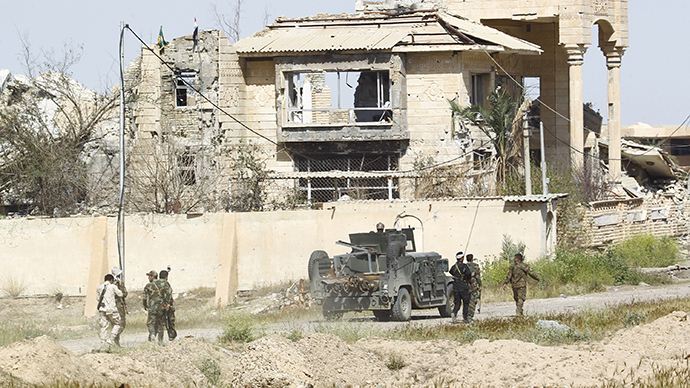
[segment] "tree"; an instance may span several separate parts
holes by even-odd
[[[500,167],[497,172],[497,179],[499,187],[504,188],[507,174],[517,173],[520,165],[520,138],[519,134],[522,128],[519,124],[520,117],[519,113],[523,95],[511,95],[508,91],[501,88],[497,88],[489,94],[488,99],[490,108],[488,109],[481,105],[473,105],[469,107],[460,107],[456,101],[448,100],[454,117],[463,118],[476,124],[485,135],[490,138],[496,153],[496,160]]]
[[[32,56],[29,44],[23,42],[25,63],[30,77],[17,79],[8,83],[0,98],[0,196],[2,200],[25,205],[32,213],[47,215],[62,215],[70,213],[80,204],[88,199],[90,188],[84,152],[87,147],[104,136],[107,121],[118,116],[116,106],[120,96],[117,90],[98,93],[85,88],[70,77],[69,68],[80,60],[81,49],[68,46],[57,60],[52,52],[44,53],[40,56]]]
[[[242,7],[244,0],[235,0],[235,4],[231,6],[231,14],[229,18],[224,15],[218,10],[216,5],[211,5],[217,22],[221,29],[232,43],[239,41],[241,37],[240,23],[241,21]]]
[[[229,145],[226,152],[229,162],[228,167],[231,173],[231,208],[235,211],[263,211],[266,200],[266,189],[268,177],[268,171],[266,168],[265,158],[261,151],[260,147],[254,143],[250,142],[239,141],[239,142]]]

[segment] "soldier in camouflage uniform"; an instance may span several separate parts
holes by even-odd
[[[470,270],[471,274],[471,277],[469,285],[470,298],[467,318],[469,322],[473,321],[475,310],[481,296],[481,290],[482,284],[481,279],[480,268],[478,264],[473,261],[473,255],[469,253],[466,257],[467,262],[466,264]]]
[[[167,282],[169,272],[163,269],[160,273],[158,281],[161,283],[161,287],[164,291],[164,304],[165,306],[163,316],[163,322],[161,328],[167,327],[168,339],[169,341],[173,341],[177,335],[175,328],[175,312],[172,295],[173,293],[172,288],[168,281]],[[163,334],[162,331],[159,335],[159,341],[162,341]]]
[[[523,256],[519,253],[514,256],[514,262],[510,267],[506,278],[503,282],[503,289],[505,290],[509,282],[512,286],[514,299],[516,303],[516,315],[520,317],[523,316],[523,306],[526,298],[527,280],[527,275],[539,282],[539,278],[527,264],[523,263]]]
[[[163,308],[163,300],[161,287],[156,283],[158,275],[153,269],[146,274],[148,276],[149,282],[144,289],[143,302],[144,309],[148,311],[147,326],[149,334],[148,341],[153,341],[158,335],[160,331],[161,341],[162,339],[162,329],[160,326],[160,317],[162,316]]]
[[[128,313],[125,299],[128,294],[127,290],[121,278],[122,271],[117,267],[112,267],[111,273],[114,277],[114,284],[119,288],[122,293],[122,297],[116,296],[115,300],[118,312],[120,316],[121,320],[120,330],[114,338],[113,340],[116,345],[120,347],[120,336],[126,325],[126,314]]]

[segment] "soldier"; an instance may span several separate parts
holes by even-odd
[[[469,301],[470,297],[469,292],[469,282],[471,278],[470,270],[463,261],[465,256],[463,252],[458,252],[456,255],[456,263],[451,267],[450,272],[453,278],[453,286],[454,306],[452,314],[452,323],[457,322],[457,314],[462,304],[463,311],[463,322],[469,323],[468,317]]]
[[[473,322],[473,319],[476,307],[481,297],[481,290],[482,284],[481,279],[480,268],[478,264],[473,261],[473,255],[471,254],[466,255],[467,265],[470,270],[471,274],[471,278],[469,286],[469,290],[470,296],[468,313],[467,318],[469,322]]]
[[[164,295],[164,305],[163,322],[161,326],[161,330],[165,327],[167,327],[168,338],[170,342],[175,339],[177,334],[175,328],[175,310],[173,304],[172,289],[167,280],[169,272],[163,269],[160,273],[158,282],[162,283],[161,287]],[[159,341],[162,341],[162,331],[159,335]]]
[[[527,280],[527,275],[539,282],[539,278],[527,264],[523,263],[523,258],[522,254],[518,253],[514,255],[514,262],[510,267],[506,278],[503,282],[503,289],[505,290],[509,282],[512,286],[514,299],[516,303],[516,314],[519,318],[523,316],[523,306],[526,298]]]
[[[160,286],[155,283],[157,279],[158,275],[154,270],[147,272],[149,283],[144,287],[143,303],[144,309],[148,311],[147,326],[149,334],[148,340],[153,342],[160,332],[161,340],[162,340],[162,329],[160,326],[160,316],[162,315],[163,307],[163,300]]]
[[[127,290],[121,278],[122,271],[118,267],[114,267],[111,269],[111,273],[114,277],[114,283],[122,293],[122,297],[115,296],[115,301],[117,308],[121,321],[120,329],[115,338],[114,339],[114,343],[118,346],[120,346],[120,335],[124,330],[126,326],[126,316],[128,313],[125,299],[128,294]]]
[[[98,308],[99,314],[100,338],[103,345],[115,345],[114,339],[120,334],[121,320],[117,308],[115,298],[122,297],[122,293],[114,283],[114,278],[112,274],[107,274],[104,279],[105,281],[97,288]],[[110,336],[108,334],[108,327],[112,325]]]

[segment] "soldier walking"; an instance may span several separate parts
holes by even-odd
[[[527,277],[528,275],[539,282],[539,278],[529,266],[528,264],[524,263],[522,254],[518,253],[514,257],[514,262],[510,267],[506,278],[503,282],[503,289],[505,290],[509,282],[512,287],[514,299],[516,303],[516,314],[519,318],[523,316],[523,306],[526,299],[527,281]]]
[[[160,328],[167,327],[168,341],[173,341],[177,335],[175,328],[175,312],[172,295],[173,293],[172,288],[167,279],[168,279],[169,272],[165,270],[161,270],[159,276],[159,282],[161,282],[161,289],[163,290],[164,298],[163,303],[164,301],[163,323]],[[162,331],[159,335],[159,341],[162,341]]]
[[[115,301],[119,315],[121,320],[120,329],[119,331],[113,340],[116,345],[120,347],[120,335],[124,330],[126,326],[126,316],[128,313],[125,299],[128,294],[127,290],[121,278],[122,271],[117,267],[112,267],[111,273],[114,278],[114,283],[122,293],[122,297],[115,296]]]
[[[122,297],[122,293],[114,283],[114,276],[111,274],[106,274],[104,280],[105,280],[97,289],[98,307],[99,315],[100,337],[103,345],[115,345],[114,339],[121,333],[121,319],[116,304],[115,297]],[[113,326],[109,336],[108,334],[108,326]]]
[[[156,271],[152,270],[147,273],[149,283],[144,287],[143,304],[144,309],[148,311],[147,326],[149,334],[148,339],[150,341],[154,341],[160,331],[160,341],[162,341],[162,328],[160,327],[160,316],[162,315],[163,307],[163,300],[160,286],[155,283],[158,277]]]
[[[469,253],[466,257],[467,263],[468,268],[470,269],[471,277],[469,285],[469,293],[470,297],[469,302],[469,306],[467,315],[467,319],[469,322],[473,322],[473,319],[477,305],[481,297],[482,286],[480,269],[479,265],[473,261],[473,255]]]
[[[453,278],[453,286],[454,306],[452,314],[452,323],[456,323],[457,319],[457,314],[462,304],[463,323],[469,323],[468,316],[470,293],[469,295],[469,282],[471,278],[470,270],[463,261],[465,256],[463,252],[458,252],[456,255],[456,263],[451,267],[450,272]]]

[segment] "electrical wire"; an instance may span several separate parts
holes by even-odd
[[[228,117],[247,130],[259,137],[273,144],[279,148],[276,154],[284,150],[294,155],[300,156],[307,159],[315,160],[307,156],[293,150],[289,150],[275,141],[256,131],[220,107],[203,93],[192,85],[184,78],[176,76],[176,80],[184,82],[185,86],[189,88],[199,95],[207,102],[220,112]],[[169,64],[152,48],[146,43],[126,24],[125,28],[130,31],[133,35],[142,45],[145,49],[149,51],[166,67],[175,75],[175,69]]]
[[[594,160],[603,161],[609,160],[620,161],[631,161],[635,158],[646,154],[653,151],[653,147],[642,153],[632,157],[626,158],[614,158],[604,159],[594,155],[588,154],[581,150],[574,148],[570,143],[563,140],[558,137],[544,126],[545,130],[550,134],[558,141],[562,143],[572,150],[586,157],[588,157]],[[501,71],[516,85],[524,91],[525,87],[500,65],[486,49],[483,49],[484,52]],[[690,115],[688,115],[684,121],[668,136],[663,140],[657,143],[654,147],[658,147],[667,141],[690,120]],[[545,103],[539,98],[534,101],[538,101],[540,105],[545,107],[549,110],[569,123],[571,120]]]

